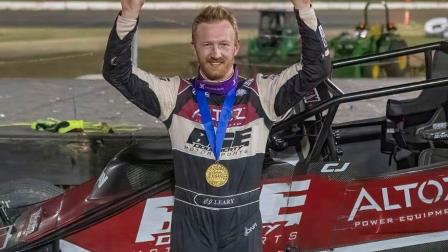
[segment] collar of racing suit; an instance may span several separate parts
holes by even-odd
[[[238,69],[236,65],[234,65],[234,71],[232,76],[226,80],[218,82],[211,81],[204,78],[200,70],[199,71],[198,76],[194,83],[195,88],[202,89],[207,92],[220,95],[224,95],[237,86],[239,73]]]

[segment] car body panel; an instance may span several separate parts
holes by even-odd
[[[356,180],[331,178],[327,173],[335,173],[339,171],[327,167],[344,167],[344,163],[338,164],[330,163],[321,165],[321,172],[302,176],[296,176],[293,180],[289,177],[264,180],[260,201],[263,224],[263,239],[265,251],[282,251],[289,246],[307,250],[318,250],[350,246],[358,244],[446,230],[448,226],[448,209],[446,205],[448,190],[448,165],[389,174],[382,177]],[[169,245],[170,224],[174,201],[171,191],[167,190],[157,194],[110,218],[69,236],[64,239],[88,251],[168,251]],[[70,207],[64,205],[56,216],[51,214],[43,216],[39,229],[26,238],[30,240],[43,236],[54,227],[56,218],[58,227],[70,224],[78,218],[82,218],[85,213],[95,208],[95,203],[85,202],[93,185],[92,181],[76,190],[68,190],[63,197],[43,203],[39,208],[46,209],[57,208],[58,201],[73,202]],[[357,169],[349,166],[345,169]],[[37,210],[30,211],[30,216]]]

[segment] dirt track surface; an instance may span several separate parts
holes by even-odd
[[[154,131],[165,131],[163,124],[156,119],[149,116],[128,101],[114,88],[109,85],[103,80],[92,81],[88,80],[64,79],[0,79],[0,125],[22,122],[30,122],[39,119],[44,119],[51,117],[62,120],[73,119],[81,119],[96,122],[102,121],[107,122],[137,124],[154,129]]]
[[[36,39],[32,39],[19,41],[10,41],[0,42],[0,65],[2,59],[15,58],[19,59],[24,57],[48,55],[69,52],[73,53],[78,52],[85,52],[102,51],[105,49],[110,30],[106,28],[91,36],[86,36],[82,34],[78,37]],[[152,46],[188,43],[191,41],[191,31],[188,29],[158,29],[139,29],[139,47],[143,48]],[[247,29],[240,29],[240,39],[246,39],[256,35],[256,31]],[[0,28],[0,32],[9,30]],[[59,28],[60,32],[64,32],[64,28]],[[81,34],[83,29],[77,29]]]
[[[115,11],[0,11],[0,26],[31,27],[45,26],[54,27],[111,27],[117,12]],[[189,28],[194,17],[198,11],[186,10],[184,11],[147,11],[143,12],[140,19],[140,23],[142,27],[153,28]],[[354,28],[360,22],[363,17],[363,11],[343,11],[343,15],[340,10],[317,10],[317,14],[322,24],[328,28]],[[257,11],[233,11],[238,19],[240,28],[254,28],[258,27],[258,19],[259,15]],[[425,22],[429,19],[435,17],[447,17],[447,10],[413,10],[411,13],[411,20],[415,22]],[[403,22],[404,18],[404,10],[390,10],[391,21],[397,24]],[[384,11],[373,11],[369,13],[369,19],[373,23],[384,23]]]
[[[118,91],[103,80],[57,79],[5,79],[0,79],[0,125],[21,122],[28,122],[49,117],[60,119],[82,119],[95,122],[102,121],[110,123],[125,123],[140,124],[146,127],[152,128],[157,132],[166,132],[162,122],[146,114],[124,98]],[[372,100],[340,105],[337,117],[338,122],[374,117],[384,116],[386,102],[386,98],[377,98]],[[399,78],[395,79],[382,79],[378,80],[360,79],[335,79],[335,83],[345,92],[351,92],[417,81],[417,79]],[[400,97],[406,98],[415,97],[417,93],[413,92]],[[398,98],[401,96],[393,96]]]

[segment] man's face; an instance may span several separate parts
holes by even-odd
[[[210,80],[219,81],[224,80],[232,74],[233,70],[234,58],[238,52],[239,48],[239,41],[237,40],[235,32],[232,26],[228,21],[224,20],[224,21],[209,23],[202,23],[198,25],[195,35],[195,40],[193,43],[201,71],[204,73],[206,78]]]

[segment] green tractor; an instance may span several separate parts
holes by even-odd
[[[274,73],[289,65],[293,64],[299,60],[299,53],[298,32],[296,20],[293,12],[277,11],[269,10],[271,11],[260,11],[259,33],[257,37],[249,41],[248,46],[248,52],[247,56],[248,64],[252,72]]]
[[[396,33],[396,27],[389,22],[389,10],[385,1],[381,3],[385,9],[386,25],[369,25],[368,20],[368,12],[371,2],[367,2],[364,11],[364,20],[356,29],[354,33],[343,33],[329,42],[332,53],[333,60],[343,59],[369,55],[399,49],[406,48],[408,43]],[[394,60],[390,60],[367,65],[360,65],[333,70],[333,77],[352,77],[357,78],[361,77],[376,78],[384,76],[391,77],[401,77],[405,75],[409,68],[409,58],[405,55]]]

